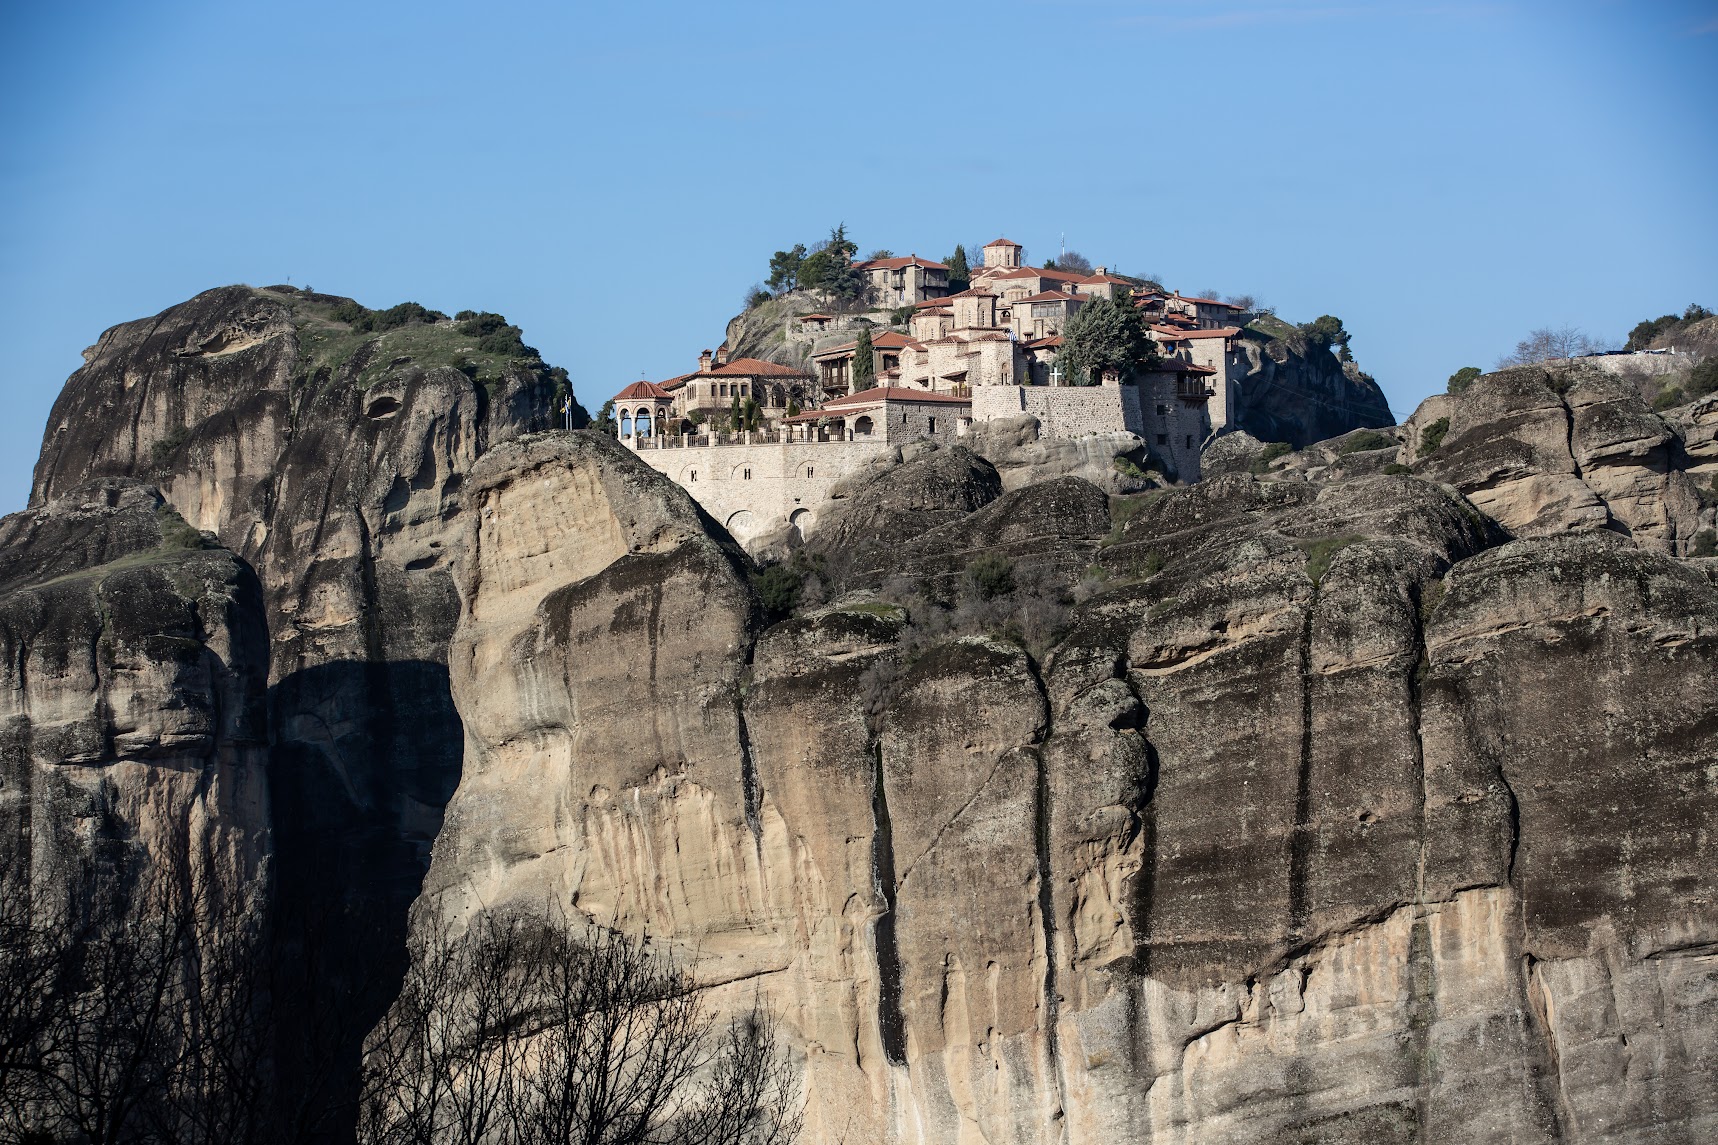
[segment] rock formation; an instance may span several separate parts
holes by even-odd
[[[7,863],[26,864],[39,891],[54,898],[98,873],[127,880],[189,864],[189,876],[243,889],[260,874],[271,851],[264,702],[268,652],[260,587],[247,565],[185,525],[152,488],[112,477],[72,488],[38,508],[0,519],[0,823]]]
[[[234,287],[108,334],[56,406],[31,510],[0,523],[6,830],[41,854],[70,852],[98,803],[146,847],[155,824],[195,820],[209,844],[269,861],[372,904],[391,922],[366,956],[397,961],[404,902],[422,887],[417,919],[538,907],[637,936],[684,962],[720,1008],[768,1003],[804,1070],[808,1142],[1698,1142],[1718,1137],[1717,776],[1711,748],[1718,697],[1718,561],[1684,558],[1709,520],[1710,409],[1666,421],[1601,379],[1515,370],[1429,402],[1402,428],[1271,455],[1255,441],[1204,484],[1116,496],[1072,471],[1025,482],[968,449],[913,449],[851,485],[790,565],[823,580],[823,595],[791,612],[766,610],[751,560],[677,487],[600,433],[542,432],[549,380],[527,369],[492,387],[373,342],[329,366],[327,302]],[[255,698],[269,665],[268,793],[256,785]]]

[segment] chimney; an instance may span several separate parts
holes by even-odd
[[[1095,269],[1095,275],[1102,276],[1107,273],[1107,267],[1099,265]]]
[[[712,366],[712,353],[708,348],[701,352],[699,359],[699,373],[707,373],[711,372]]]

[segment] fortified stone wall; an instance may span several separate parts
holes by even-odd
[[[991,386],[972,387],[972,416],[974,421],[985,421],[1030,414],[1038,419],[1041,433],[1047,437],[1076,437],[1094,433],[1111,433],[1124,430],[1145,437],[1149,428],[1136,388],[1119,386],[1053,387]]]
[[[880,438],[873,441],[760,443],[679,447],[671,444],[660,448],[648,444],[636,451],[642,460],[684,488],[701,507],[743,545],[792,524],[807,532],[816,525],[820,509],[828,503],[833,485],[888,447]]]

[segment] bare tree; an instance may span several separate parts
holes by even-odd
[[[710,1143],[714,1145],[787,1145],[798,1133],[794,1076],[776,1042],[774,1025],[757,1007],[718,1036],[699,989],[665,959],[612,931],[578,937],[564,919],[484,914],[457,936],[442,922],[426,917],[413,938],[412,963],[397,1003],[372,1036],[367,1052],[358,1136],[369,1145],[520,1145],[543,1142]]]
[[[1093,267],[1091,263],[1083,254],[1073,250],[1067,250],[1058,255],[1054,260],[1055,268],[1063,271],[1085,275],[1093,274]]]
[[[1590,353],[1601,352],[1609,347],[1603,340],[1592,338],[1574,327],[1565,326],[1558,328],[1543,328],[1532,331],[1527,338],[1517,343],[1513,352],[1498,359],[1498,368],[1531,364],[1550,360],[1565,359]]]

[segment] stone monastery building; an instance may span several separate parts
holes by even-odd
[[[1234,422],[1236,385],[1248,366],[1235,341],[1247,316],[1230,303],[1163,293],[1099,266],[1090,275],[1024,264],[1021,245],[1002,237],[988,244],[966,290],[950,293],[948,266],[913,256],[855,263],[866,277],[872,311],[912,309],[904,331],[871,325],[873,378],[863,390],[855,376],[856,339],[812,350],[806,369],[747,357],[729,359],[727,345],[700,355],[697,371],[660,382],[635,381],[613,397],[618,433],[650,464],[682,485],[743,544],[790,528],[811,529],[834,484],[884,449],[919,440],[955,442],[979,422],[1030,414],[1038,420],[1041,437],[1076,437],[1098,433],[1133,433],[1158,469],[1179,480],[1197,480],[1201,447]],[[1108,374],[1096,385],[1072,385],[1055,364],[1066,324],[1088,301],[1124,297],[1141,311],[1162,358],[1159,368],[1128,383]],[[793,321],[796,336],[815,343],[841,322],[829,314],[809,313]]]

